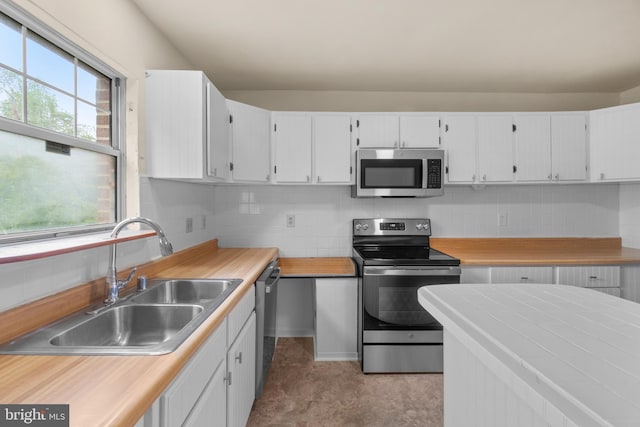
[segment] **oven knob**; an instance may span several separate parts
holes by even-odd
[[[362,227],[364,230],[368,230],[369,226],[368,224],[363,224]]]
[[[416,228],[419,230],[422,230],[423,226],[422,224],[416,224]]]
[[[362,225],[358,223],[358,224],[355,225],[356,232],[357,231],[359,231],[362,227]]]

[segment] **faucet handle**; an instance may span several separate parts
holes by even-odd
[[[137,267],[134,267],[129,274],[129,276],[124,280],[118,280],[118,289],[120,289],[126,286],[132,279],[134,275],[137,270]]]

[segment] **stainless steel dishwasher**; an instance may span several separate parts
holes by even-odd
[[[277,260],[270,263],[256,281],[256,317],[257,321],[256,336],[256,398],[260,397],[262,393],[264,383],[274,355],[277,338],[276,316],[277,302],[277,286],[280,275],[280,270]]]

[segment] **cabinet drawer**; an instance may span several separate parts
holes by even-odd
[[[491,267],[491,283],[544,283],[549,284],[553,283],[553,271],[552,267]]]
[[[191,359],[180,374],[167,389],[161,398],[161,426],[179,426],[183,423],[219,365],[226,360],[226,339],[227,327],[225,319]]]
[[[591,287],[588,289],[619,297],[621,297],[621,291],[619,287]]]
[[[255,284],[249,289],[234,308],[228,315],[228,328],[227,345],[230,346],[234,341],[244,324],[251,314],[255,307]]]
[[[558,283],[561,284],[593,288],[620,287],[620,266],[569,266],[567,267],[558,267]]]

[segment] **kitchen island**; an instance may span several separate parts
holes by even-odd
[[[419,301],[444,327],[444,414],[446,426],[576,426],[640,426],[640,304],[574,286],[527,284],[479,285],[467,284],[422,287],[419,291]]]

